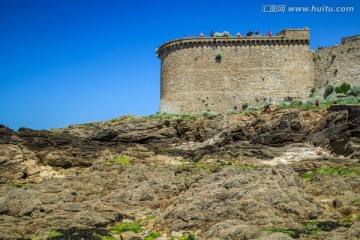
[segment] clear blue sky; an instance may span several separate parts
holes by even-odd
[[[275,33],[285,28],[296,28],[309,27],[311,31],[311,49],[321,45],[333,45],[345,36],[360,34],[360,1],[334,0],[291,1],[259,0],[249,2],[238,0],[231,1],[225,0],[220,1],[172,0],[164,1],[148,0],[0,0],[0,123],[8,126],[16,130],[23,126],[35,129],[46,129],[66,126],[70,124],[107,120],[125,114],[147,115],[156,113],[159,107],[160,95],[160,60],[155,57],[155,48],[165,42],[175,38],[198,35],[201,30],[207,35],[212,29],[216,32],[228,31],[234,35],[238,32],[244,33],[250,29],[265,32],[271,29]],[[279,5],[291,6],[350,6],[356,8],[353,13],[278,13],[261,12],[263,5]]]

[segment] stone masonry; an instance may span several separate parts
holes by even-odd
[[[314,53],[314,58],[313,58],[315,70],[315,87],[319,95],[324,92],[324,88],[328,82],[335,86],[338,86],[345,82],[349,83],[353,86],[360,86],[360,35],[357,36],[345,38],[342,39],[342,44],[337,45],[329,48],[320,49]]]
[[[332,63],[338,67],[338,74],[343,72],[349,77],[327,78],[335,71],[326,59],[329,50],[314,52],[309,49],[309,29],[286,29],[271,37],[267,36],[200,38],[189,38],[177,39],[166,43],[159,47],[158,56],[161,60],[161,91],[160,112],[183,114],[196,114],[206,111],[212,111],[222,113],[229,109],[239,109],[243,104],[258,105],[268,102],[282,101],[287,95],[297,99],[303,99],[309,96],[312,88],[316,87],[318,93],[328,81],[340,82],[346,79],[356,79],[347,82],[359,82],[360,71],[359,66],[359,41],[352,40],[342,46]],[[354,56],[349,59],[350,63],[344,63],[344,58],[338,56],[342,51],[345,57],[348,53]],[[347,67],[356,69],[348,73]],[[351,44],[351,48],[345,48],[347,44]]]

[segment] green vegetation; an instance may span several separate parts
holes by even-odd
[[[205,111],[201,113],[202,116],[206,118],[210,117],[214,117],[220,115],[219,113],[215,112],[207,111]]]
[[[359,222],[360,220],[360,214],[359,215],[358,214],[356,218]]]
[[[356,199],[356,200],[351,201],[351,203],[360,203],[360,199]]]
[[[247,114],[256,111],[268,108],[271,105],[277,106],[286,109],[291,109],[298,108],[296,109],[319,111],[315,109],[325,109],[331,105],[338,104],[347,104],[360,105],[360,86],[356,86],[352,88],[350,84],[346,83],[342,83],[341,85],[335,88],[332,84],[328,83],[325,87],[323,98],[315,96],[316,89],[312,88],[310,91],[310,97],[306,99],[302,100],[296,99],[290,96],[286,96],[282,102],[269,102],[264,100],[262,105],[256,106],[249,106],[248,103],[241,103],[241,109],[237,109],[236,107],[229,109],[224,113],[228,115],[239,114]],[[215,112],[208,111],[204,111],[199,115],[184,115],[170,114],[162,113],[164,114],[151,115],[144,118],[156,118],[159,120],[176,118],[189,119],[195,119],[203,117],[208,118],[220,115],[219,113]],[[316,100],[320,102],[320,106],[318,108],[315,104]],[[310,105],[308,104],[310,101]]]
[[[296,234],[294,231],[281,229],[275,228],[266,228],[265,231],[272,232],[276,232],[285,233],[293,237],[293,236],[297,235]]]
[[[194,234],[192,233],[191,233],[187,235],[184,235],[178,238],[178,240],[196,240],[196,238]]]
[[[120,121],[117,119],[113,119],[109,121],[112,123],[118,123]]]
[[[155,119],[159,120],[176,119],[184,119],[195,120],[201,117],[197,115],[181,114],[172,114],[163,113],[159,114],[146,116],[143,117],[146,119]]]
[[[245,110],[241,113],[245,114],[255,111],[257,111],[263,108],[263,106],[256,107],[252,106],[249,107],[245,109],[247,110]]]
[[[95,126],[94,123],[90,123],[92,122],[88,123],[85,123],[84,126],[90,128],[90,127],[94,127]]]
[[[348,94],[346,93],[351,89],[351,85],[347,83],[343,82],[345,83],[343,83],[338,87],[335,88],[335,92],[338,93]]]
[[[224,166],[224,165],[228,166],[232,166],[240,169],[247,170],[258,170],[259,168],[258,166],[248,165],[242,164],[235,161],[237,160],[232,159],[228,159],[228,162],[226,163],[218,163],[217,166]]]
[[[324,98],[326,99],[328,96],[334,92],[334,88],[333,85],[329,84],[328,83],[325,87]]]
[[[238,114],[240,112],[234,109],[229,109],[225,111],[225,114],[228,115]]]
[[[208,172],[211,170],[209,166],[210,165],[204,164],[206,163],[195,162],[193,163],[189,163],[178,165],[178,167],[187,167],[192,169],[198,171],[202,169]]]
[[[35,186],[35,184],[31,184],[19,183],[13,183],[9,185],[11,186],[18,189],[22,188],[26,190],[32,188],[36,187]]]
[[[120,163],[124,165],[129,165],[130,163],[130,159],[125,157],[117,157],[112,160],[104,162],[105,165],[114,165],[112,164]]]
[[[331,57],[331,65],[333,63],[336,57],[337,56],[333,54]]]
[[[309,96],[309,97],[313,98],[315,95],[314,94],[316,89],[315,88],[314,86],[311,90],[311,92]]]
[[[306,222],[302,223],[302,228],[292,229],[267,228],[265,231],[274,232],[280,232],[285,233],[289,235],[293,238],[300,238],[301,233],[302,234],[304,235],[308,235],[312,236],[317,234],[322,231],[329,232],[340,227],[350,227],[352,223],[353,222],[346,222],[342,223],[342,221],[337,222],[333,221],[326,221],[320,222],[312,221],[310,222]]]
[[[357,97],[360,97],[360,86],[354,86],[351,90],[349,94],[349,95]]]
[[[218,62],[220,62],[222,58],[222,55],[219,53],[218,52],[215,56],[215,60]]]
[[[137,233],[139,233],[141,230],[141,226],[139,222],[135,221],[133,222],[123,222],[115,225],[109,228],[109,230],[112,234],[119,235],[123,232],[130,231]]]
[[[339,167],[325,167],[317,169],[314,171],[310,171],[305,173],[301,175],[301,178],[306,181],[310,180],[316,175],[324,174],[337,175],[360,175],[359,168],[355,167],[341,166]]]
[[[56,231],[57,229],[55,228],[53,229],[52,230],[49,234],[48,233],[47,239],[50,239],[58,237],[63,236],[63,233],[58,232]]]
[[[337,223],[340,224],[338,225],[345,227],[350,227],[352,225],[353,221],[352,215],[350,215],[345,217]]]
[[[24,184],[22,183],[14,183],[9,185],[11,186],[19,189],[20,188],[24,186]]]
[[[258,168],[256,166],[244,165],[234,165],[238,168],[240,168],[244,170],[255,170]]]
[[[317,233],[322,231],[321,227],[318,222],[312,221],[314,222],[306,222],[302,224],[305,229],[305,233],[309,235],[316,235]]]
[[[143,240],[154,240],[162,235],[161,234],[160,232],[151,232],[143,238],[145,239]]]

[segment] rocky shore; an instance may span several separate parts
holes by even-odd
[[[65,128],[40,131],[24,128],[15,131],[0,124],[0,239],[161,239],[319,239],[360,239],[360,116],[343,109],[316,110],[283,109],[272,107],[266,111],[256,111],[246,114],[204,117],[160,115],[146,117],[124,116],[109,121],[74,125]]]

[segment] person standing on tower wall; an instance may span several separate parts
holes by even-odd
[[[269,29],[268,36],[272,36],[272,31],[270,30]]]
[[[203,33],[201,31],[200,33],[200,37],[202,38],[203,37]]]
[[[214,31],[212,30],[210,34],[212,38],[213,36],[214,38]]]

